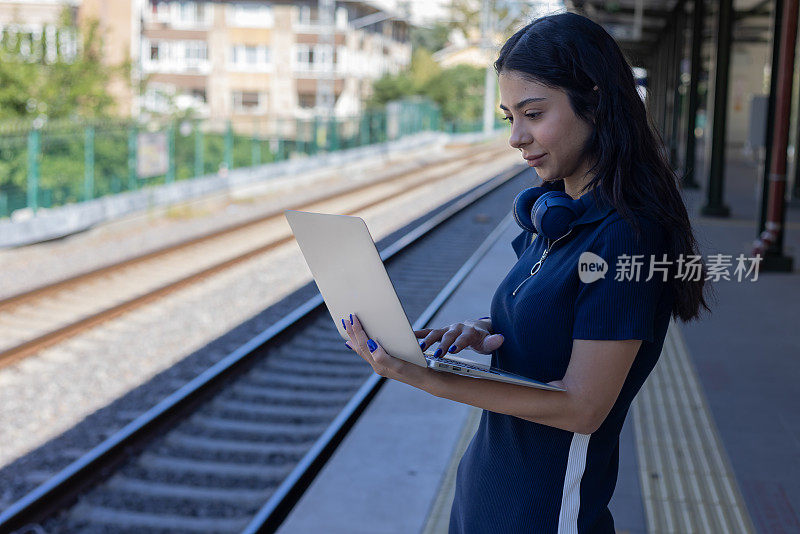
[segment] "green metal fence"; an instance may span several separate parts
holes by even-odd
[[[9,216],[16,210],[26,209],[35,214],[39,208],[60,206],[147,187],[219,173],[224,175],[228,170],[383,142],[422,131],[441,130],[454,133],[481,131],[481,121],[457,123],[443,121],[435,104],[426,100],[398,101],[383,110],[365,112],[357,116],[326,120],[320,117],[287,121],[206,121],[186,120],[163,123],[140,124],[123,121],[81,124],[53,125],[21,131],[0,132],[0,218]],[[498,120],[494,127],[503,127],[503,122]]]

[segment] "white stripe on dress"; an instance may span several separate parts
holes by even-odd
[[[580,507],[580,485],[585,468],[588,446],[591,435],[574,433],[571,443],[564,481],[558,527],[558,534],[578,534],[577,524]]]

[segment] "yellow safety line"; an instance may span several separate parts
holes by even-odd
[[[660,360],[634,400],[632,407],[633,411],[640,479],[649,534],[697,532],[701,533],[732,532],[747,534],[755,531],[737,485],[726,453],[720,438],[678,325],[671,320],[666,336]]]
[[[458,464],[477,429],[482,412],[479,408],[471,407],[447,468],[444,475],[424,528],[421,534],[447,534],[451,509],[455,491],[455,483]]]

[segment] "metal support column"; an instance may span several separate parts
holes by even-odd
[[[705,16],[704,0],[693,0],[694,11],[692,17],[692,38],[690,83],[688,89],[688,104],[686,136],[686,151],[683,188],[699,189],[699,184],[695,179],[696,147],[696,139],[695,135],[698,104],[698,84],[702,67],[702,59],[703,31]]]
[[[95,158],[95,129],[93,125],[89,125],[85,127],[84,136],[84,188],[83,197],[86,202],[94,198]]]
[[[656,68],[656,86],[654,87],[656,107],[656,113],[658,128],[663,138],[665,132],[666,116],[665,96],[666,90],[666,78],[665,74],[666,52],[664,44],[662,40],[658,45]]]
[[[784,0],[775,0],[772,16],[772,55],[770,75],[770,91],[768,96],[767,109],[764,159],[761,163],[762,167],[760,175],[761,185],[761,194],[759,212],[759,225],[757,237],[765,230],[768,193],[768,179],[772,152],[775,110],[778,78],[777,73],[779,69],[782,28],[779,15],[783,9]]]
[[[664,79],[662,84],[663,92],[663,116],[664,120],[662,128],[664,142],[667,155],[669,155],[669,147],[671,120],[671,92],[673,84],[672,76],[673,72],[672,66],[674,58],[674,46],[672,16],[668,21],[662,36],[664,51],[664,70],[663,68]]]
[[[128,170],[128,190],[134,190],[138,188],[138,127],[134,124],[128,128],[127,162]]]
[[[39,193],[39,167],[41,140],[40,130],[37,128],[32,128],[28,135],[27,154],[28,158],[27,181],[27,206],[35,215],[38,209]]]
[[[723,203],[724,179],[725,166],[728,87],[732,27],[732,0],[720,0],[718,16],[717,53],[715,80],[712,142],[710,158],[710,168],[707,192],[707,203],[701,208],[701,213],[706,216],[727,217],[731,214],[729,207]]]
[[[168,170],[165,179],[165,183],[171,183],[175,181],[176,173],[176,149],[175,142],[176,130],[174,122],[170,122],[167,132],[168,158]]]
[[[680,137],[679,131],[682,115],[681,97],[680,90],[682,83],[681,77],[685,34],[684,30],[685,14],[684,12],[685,8],[683,1],[679,1],[676,9],[675,30],[673,34],[674,38],[674,57],[672,62],[673,74],[672,78],[673,82],[672,91],[672,112],[670,134],[670,160],[674,169],[680,168],[678,148]]]
[[[798,0],[785,0],[781,14],[781,32],[779,60],[779,69],[776,74],[777,80],[776,104],[770,164],[770,171],[768,175],[768,208],[765,229],[753,245],[753,255],[760,254],[763,258],[762,268],[766,270],[792,272],[792,257],[783,255],[783,232],[785,221],[786,161],[792,93],[793,73],[797,32]]]
[[[655,74],[655,63],[652,52],[644,58],[644,67],[647,72],[645,86],[647,91],[645,101],[646,110],[649,117],[654,117],[654,98],[653,89],[655,82],[654,78]]]
[[[199,121],[196,121],[194,125],[194,177],[198,177],[205,174],[204,165],[204,136]]]

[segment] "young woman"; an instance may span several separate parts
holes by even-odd
[[[424,349],[439,341],[439,351],[457,352],[467,347],[492,356],[492,365],[564,387],[566,392],[555,392],[431,371],[393,357],[367,336],[355,315],[344,322],[353,348],[382,376],[402,381],[435,395],[483,408],[479,427],[460,462],[450,522],[450,534],[465,533],[614,533],[614,522],[608,507],[617,480],[619,435],[632,400],[658,360],[671,316],[686,321],[698,318],[701,306],[710,311],[703,295],[705,272],[702,262],[700,279],[675,276],[678,261],[698,252],[676,177],[663,155],[661,138],[650,123],[629,66],[615,41],[599,25],[577,14],[565,13],[538,18],[517,32],[504,44],[494,65],[498,75],[502,110],[511,125],[510,145],[518,150],[543,180],[543,189],[527,192],[563,191],[576,210],[563,236],[544,235],[531,217],[529,204],[522,209],[515,199],[515,214],[524,231],[511,243],[519,259],[497,289],[491,303],[491,317],[416,332]],[[606,277],[583,282],[578,271],[579,258],[587,251],[601,257],[609,264]],[[642,257],[639,276],[613,276],[623,255]],[[657,270],[650,274],[651,263],[667,267],[667,278]],[[529,273],[537,261],[541,264],[533,276]]]

